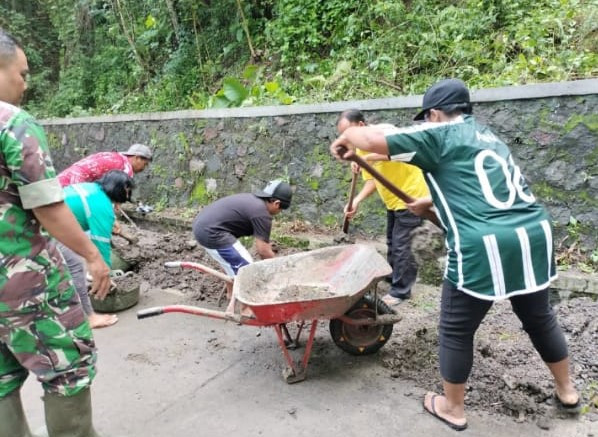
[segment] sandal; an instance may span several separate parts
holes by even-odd
[[[554,396],[554,400],[555,398],[557,408],[564,412],[566,412],[569,414],[579,414],[581,411],[581,398],[579,395],[577,402],[573,404],[567,404],[561,401],[561,400],[555,390]]]
[[[425,396],[424,398],[423,409],[437,419],[448,425],[448,426],[457,431],[462,431],[468,428],[468,425],[466,421],[464,424],[457,424],[448,420],[448,419],[442,417],[436,412],[435,403],[435,399],[440,395],[432,394],[430,401],[431,410],[426,407],[425,400]]]
[[[400,298],[395,297],[389,294],[386,294],[386,295],[382,297],[382,301],[387,305],[392,307],[401,304],[404,300]]]

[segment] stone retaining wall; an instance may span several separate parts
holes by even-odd
[[[408,125],[421,102],[421,96],[324,104],[159,113],[45,120],[55,164],[59,170],[87,154],[110,149],[124,150],[133,142],[147,143],[155,150],[155,159],[148,171],[135,177],[138,183],[137,197],[160,208],[173,206],[198,207],[227,194],[256,189],[272,178],[285,178],[295,186],[295,198],[291,209],[280,218],[303,220],[324,225],[339,226],[350,180],[349,166],[333,161],[328,152],[328,145],[335,136],[335,121],[340,110],[355,107],[365,110],[370,122],[389,122],[399,125]],[[572,244],[575,240],[590,251],[597,246],[598,234],[598,78],[582,81],[482,90],[472,93],[475,115],[510,146],[535,195],[548,205],[556,225],[558,244]],[[362,213],[354,223],[354,228],[381,235],[385,224],[385,212],[376,195],[362,205]],[[566,227],[572,216],[574,224]]]

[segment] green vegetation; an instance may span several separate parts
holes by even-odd
[[[570,216],[569,221],[566,225],[565,230],[566,235],[556,244],[556,261],[559,269],[566,270],[574,266],[581,271],[587,273],[594,273],[598,272],[598,249],[588,249],[581,244],[581,234],[589,235],[593,230],[591,227],[583,224],[574,217]],[[561,226],[555,222],[554,227],[557,229]]]
[[[598,131],[598,114],[590,114],[584,116],[580,115],[576,115],[571,117],[568,121],[565,126],[565,131],[569,132],[580,124],[584,124],[590,131]]]
[[[277,243],[280,247],[285,248],[292,248],[303,249],[305,250],[309,248],[310,244],[309,239],[303,238],[295,237],[288,235],[273,233],[271,239]]]
[[[459,76],[473,88],[585,78],[598,76],[598,0],[326,0],[225,0],[213,1],[175,0],[31,0],[26,2],[0,0],[0,25],[20,38],[26,47],[32,73],[26,106],[39,117],[170,110],[174,109],[316,102],[370,98],[419,93],[440,77]],[[595,130],[595,120],[570,120],[569,128],[580,122]]]
[[[581,414],[586,414],[590,412],[592,408],[598,408],[598,381],[594,380],[590,380],[590,381],[583,390],[584,399],[588,399],[588,403],[583,405],[582,408]]]
[[[191,193],[189,200],[190,203],[196,203],[200,205],[205,205],[210,203],[211,197],[207,190],[205,183],[205,178],[199,178],[196,182],[194,187]]]

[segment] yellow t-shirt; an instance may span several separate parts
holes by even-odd
[[[373,168],[383,175],[391,183],[396,186],[407,194],[415,198],[429,197],[430,194],[422,172],[419,168],[412,165],[401,162],[391,161],[369,161]],[[366,171],[362,169],[362,176],[365,181],[374,179],[378,193],[388,210],[397,210],[406,209],[405,203],[375,179]],[[369,153],[357,148],[357,154],[362,157]]]

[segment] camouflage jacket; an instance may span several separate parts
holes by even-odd
[[[55,172],[49,153],[46,137],[42,128],[27,112],[4,102],[0,102],[0,257],[0,287],[4,286],[7,273],[19,258],[34,258],[46,249],[50,238],[40,231],[40,224],[33,214],[31,209],[62,201],[64,197]]]

